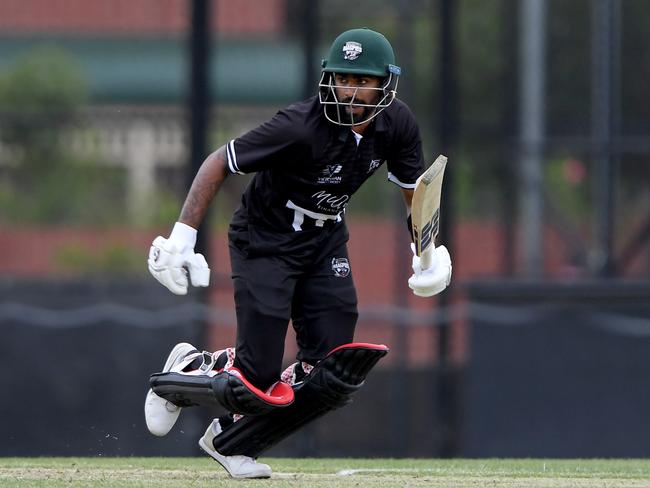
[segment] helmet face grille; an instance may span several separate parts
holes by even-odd
[[[323,60],[323,68],[319,88],[319,99],[327,119],[337,125],[352,126],[363,124],[371,120],[392,103],[396,95],[398,81],[400,74],[400,68],[396,66],[394,52],[388,40],[381,33],[365,28],[344,31],[333,42],[327,59]],[[343,86],[336,86],[336,73],[341,74],[363,75],[383,78],[382,86],[375,88]],[[340,100],[336,90],[353,89],[353,95],[345,100]],[[362,93],[368,94],[371,89],[377,96],[372,97],[377,103],[363,102],[364,97],[356,97]],[[364,108],[360,115],[354,114],[359,108]]]
[[[323,71],[319,85],[319,100],[323,108],[325,117],[331,122],[343,126],[354,126],[363,124],[371,120],[392,103],[396,95],[399,75],[391,73],[385,78],[382,86],[374,88],[341,86],[335,85],[335,73]],[[379,100],[375,103],[366,103],[361,100],[357,99],[357,94],[371,91],[376,92]],[[348,89],[353,88],[353,95],[348,99],[340,101],[336,89]],[[352,109],[360,107],[364,109],[361,115],[355,116]]]

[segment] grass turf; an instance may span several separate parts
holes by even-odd
[[[359,487],[443,487],[447,488],[482,487],[496,487],[557,488],[561,487],[622,488],[650,487],[650,460],[611,460],[491,459],[469,460],[389,459],[260,459],[273,467],[274,474],[271,480],[231,480],[219,465],[207,458],[0,458],[0,487],[19,487],[180,487],[207,486],[228,487],[265,486],[271,488],[304,487],[332,487],[336,488]]]

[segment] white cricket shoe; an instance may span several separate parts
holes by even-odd
[[[214,438],[221,433],[222,429],[217,418],[208,427],[204,435],[199,441],[200,448],[223,466],[226,471],[234,478],[270,478],[272,473],[270,466],[258,462],[253,458],[241,455],[225,456],[221,454],[214,448],[213,443]]]
[[[161,437],[167,435],[175,424],[180,414],[182,408],[177,406],[163,398],[157,395],[150,388],[146,396],[144,410],[146,423],[149,431],[154,435]],[[188,363],[186,359],[191,352],[197,350],[194,346],[188,343],[178,343],[171,351],[163,368],[162,372],[168,372],[173,369],[177,369],[183,363]]]

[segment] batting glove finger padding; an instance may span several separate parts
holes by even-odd
[[[414,253],[412,264],[414,274],[408,279],[408,284],[416,296],[425,297],[433,296],[443,291],[449,284],[451,280],[452,270],[451,258],[447,249],[444,245],[431,249],[431,265],[426,269],[422,269],[419,257],[415,253],[413,244],[412,249]]]
[[[182,223],[176,223],[168,239],[161,236],[156,237],[150,249],[148,261],[148,268],[153,277],[173,293],[179,295],[185,295],[188,291],[188,274],[193,286],[207,287],[209,284],[210,270],[203,255],[194,253],[194,246],[196,242],[196,230]]]
[[[189,258],[187,262],[192,285],[196,287],[206,287],[209,285],[210,271],[205,257],[201,253],[196,253]]]
[[[162,236],[158,236],[153,242],[149,252],[148,265],[149,271],[156,279],[173,293],[179,295],[186,295],[188,286],[187,271],[183,266],[184,260],[177,247]]]

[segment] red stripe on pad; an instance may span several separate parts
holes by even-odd
[[[274,405],[290,405],[294,400],[294,393],[292,387],[285,383],[279,381],[274,384],[268,394],[262,391],[250,383],[237,368],[231,368],[225,371],[234,375],[243,382],[246,387],[255,395],[267,403]]]
[[[339,350],[344,349],[368,349],[385,351],[389,351],[389,347],[385,345],[381,344],[361,343],[348,343],[337,347],[331,351],[328,355],[329,355]]]

